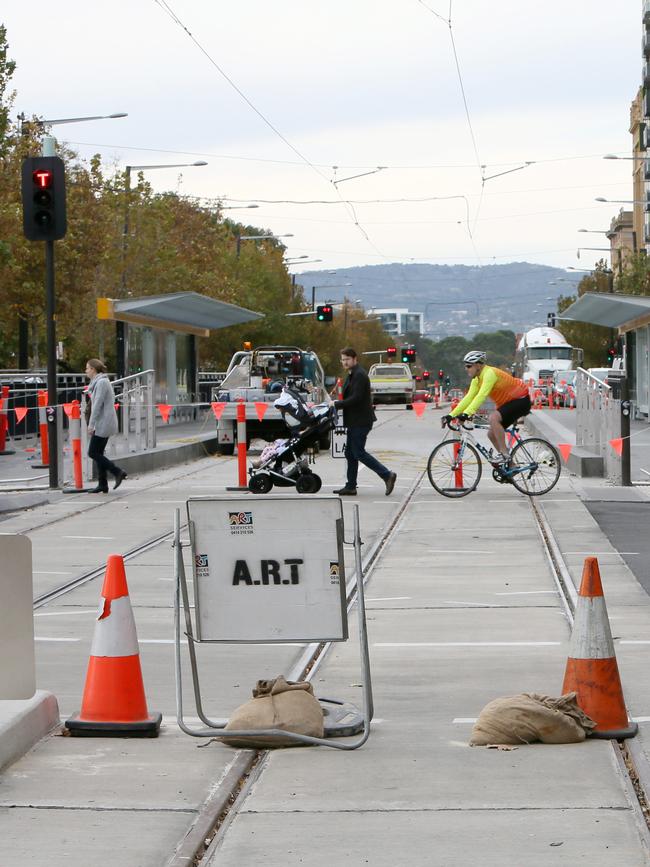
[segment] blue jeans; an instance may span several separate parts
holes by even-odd
[[[346,487],[351,488],[356,488],[357,482],[358,466],[360,462],[376,473],[385,481],[390,475],[390,471],[375,458],[364,449],[371,427],[349,427],[347,430],[346,447],[347,473],[347,480]]]

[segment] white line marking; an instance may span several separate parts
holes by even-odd
[[[97,609],[74,611],[46,612],[38,612],[34,613],[34,617],[55,616],[81,615],[92,614],[97,614]]]
[[[58,575],[67,575],[71,574],[70,572],[52,571],[48,571],[36,570],[32,572],[35,574]]]
[[[175,639],[138,639],[138,644],[171,645],[175,643]],[[305,647],[305,643],[291,642],[279,642],[277,643],[256,643],[257,646],[266,647],[282,646],[301,647]],[[81,639],[60,639],[63,640],[72,640],[77,641]],[[182,640],[187,644],[187,639]]]
[[[66,642],[73,643],[78,642],[82,639],[77,638],[55,637],[35,637],[33,640],[43,642]]]
[[[398,597],[365,597],[365,601],[368,602],[393,601],[409,600],[413,597],[407,596],[402,596]]]
[[[561,553],[564,555],[570,555],[593,556],[604,556],[614,554],[639,555],[641,552],[622,552],[613,550],[608,552],[578,551],[565,551]]]
[[[68,535],[61,538],[68,539],[91,540],[109,540],[113,541],[114,537],[94,536],[76,535]]]
[[[650,645],[650,640],[618,640],[618,643],[622,645]]]
[[[641,472],[645,473],[646,475],[650,476],[650,471],[647,470],[643,468],[640,468]]]
[[[526,646],[558,646],[562,643],[558,641],[527,641],[493,642],[486,641],[482,642],[390,642],[374,643],[374,647],[394,647],[398,648],[417,647],[503,647]]]
[[[452,721],[453,724],[474,724],[477,720],[477,718],[454,718]]]
[[[560,591],[554,590],[539,590],[537,591],[518,591],[498,592],[493,595],[499,596],[522,595],[536,595],[547,594],[558,595]]]
[[[153,504],[184,504],[188,501],[184,500],[152,500],[154,501],[149,501]]]
[[[460,554],[458,547],[453,549],[427,549],[427,553],[448,554]],[[491,550],[475,549],[464,547],[464,553],[469,554],[488,554],[493,555],[497,553]]]
[[[463,606],[470,606],[487,608],[494,607],[492,608],[502,607],[500,606],[487,603],[469,602],[450,600],[445,600],[442,604],[458,605]]]

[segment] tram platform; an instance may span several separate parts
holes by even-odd
[[[382,481],[363,469],[357,495],[343,501],[346,529],[351,527],[353,505],[359,505],[365,551],[383,536],[386,542],[369,576],[366,598],[375,709],[369,742],[350,754],[324,748],[284,749],[262,754],[249,775],[239,778],[250,752],[183,735],[175,723],[172,611],[173,569],[168,537],[137,554],[137,546],[172,529],[173,514],[190,496],[221,495],[237,480],[235,458],[214,456],[130,478],[114,495],[73,495],[4,519],[2,531],[27,533],[33,544],[34,595],[41,595],[103,563],[109,554],[136,551],[126,562],[149,708],[164,715],[158,739],[94,739],[62,737],[58,727],[0,773],[0,864],[26,863],[40,867],[80,867],[90,862],[113,867],[182,867],[199,854],[210,867],[238,867],[263,861],[271,867],[328,867],[335,859],[353,867],[409,864],[418,867],[543,867],[584,862],[607,867],[650,866],[650,838],[627,777],[610,742],[593,740],[579,745],[524,745],[507,752],[467,746],[473,721],[491,699],[523,691],[560,694],[570,632],[529,500],[485,473],[476,493],[455,501],[438,496],[423,473],[428,453],[441,438],[440,412],[429,408],[423,416],[391,410],[382,411],[367,448],[399,475],[393,496],[385,497]],[[650,638],[650,598],[635,576],[644,564],[628,565],[589,510],[606,499],[606,485],[588,487],[564,472],[556,488],[540,502],[574,583],[578,584],[585,555],[599,558],[627,705],[639,724],[638,749],[650,762],[650,694],[646,677]],[[62,720],[79,708],[101,584],[95,578],[35,611],[37,686],[56,695]],[[303,647],[273,645],[205,648],[206,713],[225,717],[248,697],[256,681],[289,671]],[[358,647],[350,641],[334,645],[312,678],[316,694],[360,703]],[[325,497],[342,484],[345,462],[324,455],[316,459]],[[221,832],[210,843],[209,818],[241,789]],[[643,529],[649,502],[644,489],[634,489],[639,511],[629,519]]]

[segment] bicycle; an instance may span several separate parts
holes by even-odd
[[[428,459],[427,470],[430,483],[439,494],[452,498],[462,497],[476,490],[482,475],[481,455],[491,466],[493,479],[501,484],[510,483],[521,493],[531,496],[538,496],[548,493],[558,481],[561,471],[560,455],[552,444],[540,437],[521,438],[517,424],[512,426],[505,432],[517,442],[511,450],[509,466],[503,467],[500,456],[495,456],[476,440],[471,432],[478,426],[460,423],[456,426],[450,422],[447,426],[452,431],[456,432],[459,436],[443,440],[434,448]]]

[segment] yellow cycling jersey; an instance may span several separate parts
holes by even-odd
[[[492,398],[496,405],[497,409],[510,401],[522,398],[528,395],[528,389],[522,380],[514,377],[500,369],[485,365],[477,376],[472,378],[468,392],[455,408],[451,411],[450,416],[455,417],[462,413],[473,415],[488,397]]]

